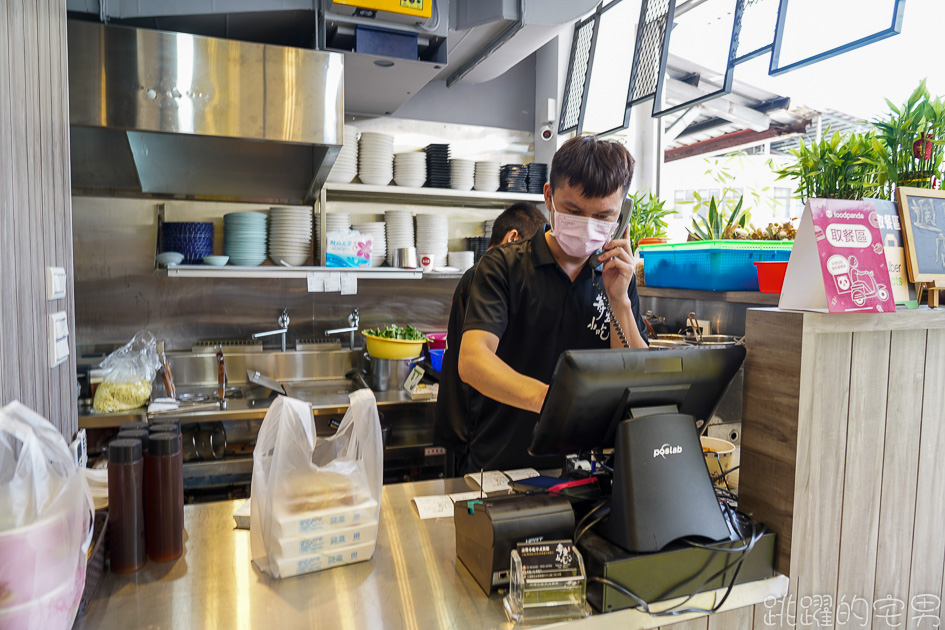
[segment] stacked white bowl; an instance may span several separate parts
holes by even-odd
[[[257,266],[266,261],[267,215],[262,212],[235,212],[224,215],[224,252],[229,258],[230,264],[237,266]]]
[[[359,169],[358,173],[359,177],[364,184],[383,186],[388,185],[393,178],[393,145],[394,139],[391,135],[372,132],[361,132],[358,156]]]
[[[327,214],[326,215],[326,232],[341,231],[345,231],[349,230],[351,226],[349,213],[343,212],[332,212]]]
[[[447,257],[448,266],[457,268],[459,271],[464,272],[474,265],[474,251],[449,251]]]
[[[418,258],[431,253],[434,257],[434,267],[440,267],[445,266],[447,262],[448,242],[448,217],[444,214],[417,214],[417,252]]]
[[[387,250],[386,245],[386,223],[382,221],[380,222],[356,223],[350,227],[363,235],[368,234],[373,235],[373,246],[371,260],[371,266],[376,267],[380,266],[385,262]]]
[[[500,180],[500,163],[497,161],[477,161],[475,164],[474,189],[478,191],[493,192],[498,191]]]
[[[346,125],[344,128],[343,140],[343,144],[326,181],[340,183],[350,183],[358,173],[358,130],[355,126]]]
[[[451,188],[458,190],[472,190],[474,183],[474,177],[475,161],[467,159],[454,158],[450,160],[451,170]]]
[[[269,257],[275,265],[287,264],[291,266],[303,265],[312,253],[312,228],[313,216],[310,208],[277,208],[270,208],[269,241]]]
[[[399,153],[394,156],[394,181],[398,186],[413,187],[423,187],[426,181],[426,152],[415,152]]]
[[[495,224],[495,219],[491,219],[483,221],[484,233],[485,238],[491,238],[494,222]]]
[[[387,254],[386,259],[388,266],[393,266],[393,254],[397,249],[411,247],[415,247],[413,216],[411,210],[389,210],[385,212]]]

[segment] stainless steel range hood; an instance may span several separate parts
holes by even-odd
[[[341,146],[343,135],[343,58],[341,54],[70,20],[68,24],[72,186],[79,194],[108,194],[295,203],[310,202],[323,184]]]

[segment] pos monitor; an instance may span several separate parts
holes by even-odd
[[[699,537],[711,540],[727,539],[730,533],[712,486],[700,444],[696,421],[707,422],[724,391],[746,356],[743,345],[717,348],[683,348],[655,352],[646,349],[566,351],[560,356],[528,451],[534,455],[564,454],[614,447],[613,483],[610,514],[599,532],[616,545],[633,552],[658,551],[671,541],[684,537]]]

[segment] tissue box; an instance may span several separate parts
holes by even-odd
[[[326,234],[326,266],[331,267],[344,267],[349,268],[370,267],[373,248],[373,234],[361,234],[356,231],[333,231]]]

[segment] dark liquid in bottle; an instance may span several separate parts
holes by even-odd
[[[126,573],[139,570],[145,564],[145,521],[143,509],[143,481],[144,467],[141,455],[141,442],[136,439],[119,439],[111,442],[109,449],[108,482],[109,514],[108,523],[111,570],[117,573]]]
[[[149,559],[159,562],[174,560],[182,555],[183,547],[183,485],[182,464],[179,435],[172,433],[153,433],[150,437],[148,454],[145,459],[146,475],[147,528],[148,532],[147,547]]]

